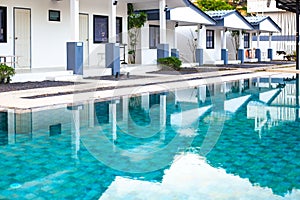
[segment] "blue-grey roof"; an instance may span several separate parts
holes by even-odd
[[[247,21],[251,23],[252,25],[256,25],[263,21],[268,17],[266,16],[248,16],[250,17],[245,17]]]
[[[236,14],[243,22],[253,29],[253,27],[245,18],[241,13],[236,10],[220,10],[216,11],[206,11],[205,13],[217,22],[216,26],[224,26],[224,19],[228,16],[232,14]],[[236,22],[232,22],[233,24],[232,26],[234,27],[234,23]]]
[[[216,20],[220,20],[227,16],[229,14],[236,12],[235,10],[221,10],[217,11],[206,11],[207,14],[211,17]]]
[[[266,20],[269,20],[276,28],[276,30],[277,28],[280,33],[281,29],[274,21],[273,21],[271,17],[267,16],[248,16],[250,17],[245,17],[248,22],[256,29],[258,30],[260,28],[258,28],[260,23]]]

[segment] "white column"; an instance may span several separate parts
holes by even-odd
[[[251,31],[249,34],[249,47],[250,49],[253,48],[253,34]]]
[[[72,134],[72,146],[74,145],[75,147],[73,153],[73,158],[78,158],[78,152],[80,149],[80,108],[73,110],[72,111],[74,121],[74,125],[75,133]]]
[[[202,48],[202,33],[201,28],[202,28],[200,24],[198,24],[197,29],[197,47],[198,49]]]
[[[174,103],[176,106],[177,102],[177,98],[178,100],[177,93],[177,89],[174,89]]]
[[[239,49],[244,49],[244,39],[243,35],[242,30],[239,30]]]
[[[159,0],[159,4],[160,16],[160,42],[161,44],[165,44],[167,43],[166,38],[166,14],[165,10],[166,4],[166,0]]]
[[[16,137],[15,132],[15,110],[11,109],[8,109],[7,113],[8,133],[8,144],[14,144],[15,142],[15,135]]]
[[[115,0],[110,0],[109,5],[109,42],[112,43],[116,43],[116,9],[117,5],[113,5]]]
[[[226,30],[222,30],[222,49],[226,49]]]
[[[206,41],[206,26],[204,25],[202,25],[202,27],[200,31],[201,31],[201,42],[200,40],[201,44],[199,45],[201,45],[200,48],[205,49],[206,45],[205,43]]]
[[[122,101],[122,122],[124,123],[120,123],[121,125],[122,130],[127,133],[128,133],[128,119],[129,115],[128,110],[129,99],[128,96],[123,96]]]
[[[69,38],[73,41],[79,41],[79,0],[70,0],[70,26],[71,38]]]
[[[199,86],[198,87],[198,96],[197,94],[198,98],[198,103],[200,100],[203,104],[205,102],[206,98],[206,85],[201,85]]]
[[[239,93],[243,93],[242,92],[244,89],[244,80],[242,79],[243,80],[239,80]]]
[[[166,123],[166,95],[160,95],[160,126],[162,130],[165,127]]]
[[[257,33],[257,49],[259,49],[260,37],[260,33],[258,31]]]
[[[253,85],[251,84],[253,84],[252,79],[253,78],[249,78],[249,89],[251,89]]]
[[[122,111],[123,121],[127,123],[128,121],[128,105],[129,101],[128,96],[123,96],[122,101]]]
[[[257,87],[260,87],[260,77],[257,77]]]
[[[141,105],[144,110],[144,111],[148,112],[150,108],[149,107],[149,93],[143,93],[141,96],[141,102],[142,100]]]
[[[272,49],[272,33],[269,33],[269,48]]]
[[[117,138],[117,124],[116,120],[117,122],[116,118],[117,114],[116,113],[116,102],[112,102],[110,105],[110,119],[112,134],[112,138],[114,142]]]
[[[175,27],[176,23],[175,22],[174,28],[175,26],[174,30],[173,43],[173,48],[176,49],[177,49],[177,39],[176,26]]]
[[[165,130],[164,132],[166,125],[167,114],[166,111],[166,95],[164,94],[165,95],[160,95],[160,127],[161,133],[160,138],[161,140],[165,140]]]
[[[222,92],[225,94],[226,94],[227,84],[227,82],[223,82],[222,88]]]
[[[88,105],[88,107],[89,111],[88,109],[88,115],[89,127],[94,127],[95,121],[95,115],[94,104],[94,100],[91,100]]]

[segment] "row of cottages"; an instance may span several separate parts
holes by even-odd
[[[0,4],[0,57],[2,62],[10,58],[15,68],[29,69],[44,68],[67,67],[67,42],[74,42],[83,49],[83,69],[90,66],[109,67],[117,67],[122,59],[127,61],[128,40],[127,27],[127,7],[128,3],[132,4],[136,12],[143,11],[149,15],[145,26],[141,28],[139,41],[137,45],[137,64],[155,64],[158,57],[179,56],[186,62],[195,62],[199,65],[208,64],[228,64],[232,59],[236,62],[243,62],[255,58],[261,62],[261,54],[258,47],[255,54],[251,53],[252,47],[252,34],[260,35],[263,31],[270,33],[280,31],[279,27],[269,18],[261,22],[262,26],[255,26],[256,20],[246,20],[238,11],[203,12],[188,0],[80,0],[32,0],[28,1],[18,0],[2,0]],[[233,30],[244,34],[239,34],[238,57],[235,56],[235,49],[229,39]],[[193,39],[189,46],[190,34],[185,31],[194,26],[192,34],[197,34],[197,40]],[[272,59],[272,54],[270,49],[268,58]],[[193,48],[192,54],[187,47]],[[271,27],[265,25],[266,20]]]
[[[269,17],[259,16],[245,17],[235,10],[228,10],[224,11],[209,11],[205,12],[217,23],[214,25],[210,25],[206,26],[202,25],[197,27],[181,27],[178,31],[180,40],[178,40],[180,50],[183,49],[183,58],[189,62],[192,62],[196,60],[197,64],[234,64],[248,62],[255,62],[268,61],[272,60],[274,55],[272,41],[272,37],[273,33],[280,32],[281,30],[279,26]],[[269,43],[266,48],[260,44],[259,36],[263,34],[267,34]],[[203,60],[199,62],[197,58],[197,53],[198,49],[203,49]],[[192,56],[194,51],[196,52],[196,57]],[[253,38],[257,38],[255,44]]]
[[[257,16],[269,16],[277,24],[281,27],[282,31],[278,33],[274,33],[272,37],[272,48],[277,50],[279,54],[274,54],[274,58],[277,59],[283,58],[284,54],[293,54],[294,51],[296,51],[296,42],[295,44],[296,39],[295,34],[296,36],[296,16],[294,13],[284,10],[280,9],[276,7],[276,0],[247,0],[247,12]],[[264,47],[268,46],[269,41],[268,40],[268,35],[263,33],[260,37],[260,47],[263,51]],[[257,37],[253,37],[255,48],[256,46]]]

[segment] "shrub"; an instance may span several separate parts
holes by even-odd
[[[163,66],[166,66],[171,68],[177,71],[179,71],[181,68],[182,62],[179,58],[175,57],[168,57],[164,58],[160,58],[156,61]]]
[[[12,77],[15,73],[15,69],[11,67],[6,65],[7,64],[0,63],[0,83],[9,83],[11,80],[11,75]]]

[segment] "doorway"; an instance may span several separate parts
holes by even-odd
[[[89,66],[89,15],[87,14],[79,14],[79,39],[82,43],[83,41],[83,66]]]
[[[30,9],[22,8],[14,8],[14,55],[18,57],[15,58],[15,62],[14,64],[15,68],[31,68],[31,11]]]

